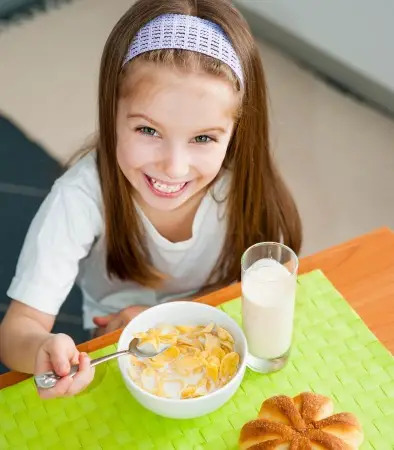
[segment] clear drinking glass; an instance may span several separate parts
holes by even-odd
[[[295,253],[288,247],[282,244],[273,242],[264,242],[253,245],[245,251],[241,259],[242,281],[242,308],[243,328],[248,344],[249,352],[247,364],[252,370],[262,373],[267,373],[281,369],[286,364],[290,352],[293,330],[296,286],[298,266],[298,259]]]

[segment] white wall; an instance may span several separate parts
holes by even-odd
[[[394,93],[394,0],[388,0],[251,0],[235,0],[239,5],[243,5],[279,26],[341,62],[390,91]]]

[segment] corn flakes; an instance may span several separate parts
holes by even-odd
[[[199,397],[210,393],[228,383],[238,370],[240,358],[238,353],[234,352],[234,339],[228,331],[215,325],[214,322],[207,325],[195,326],[181,326],[164,325],[135,334],[140,340],[139,347],[149,345],[153,346],[157,350],[169,345],[166,350],[154,357],[139,359],[134,356],[130,356],[131,366],[129,370],[129,374],[132,380],[143,389],[155,395],[168,398],[177,398],[186,399]]]

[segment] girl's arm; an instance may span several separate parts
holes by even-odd
[[[34,373],[36,359],[38,350],[44,342],[51,336],[50,331],[52,328],[55,320],[55,316],[41,312],[36,309],[15,300],[13,300],[0,326],[0,359],[8,368],[18,371],[28,373]]]

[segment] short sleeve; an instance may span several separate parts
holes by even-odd
[[[7,292],[8,296],[48,314],[56,315],[72,287],[78,274],[80,260],[87,256],[95,240],[102,231],[102,215],[96,200],[86,190],[74,185],[70,186],[58,181],[54,185],[51,191],[44,201],[29,227],[18,262],[15,275]]]

